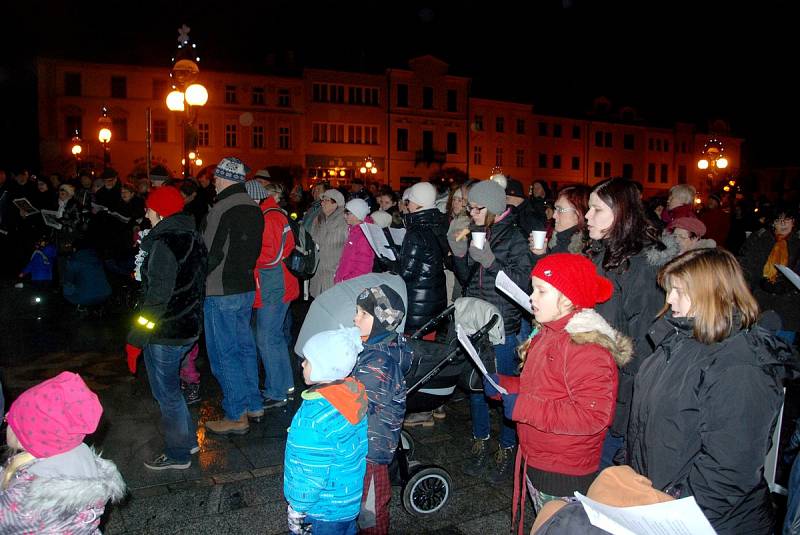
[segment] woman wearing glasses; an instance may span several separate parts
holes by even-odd
[[[319,248],[319,257],[320,261],[316,272],[310,280],[309,293],[314,298],[334,285],[334,278],[348,233],[348,226],[344,216],[345,202],[343,194],[336,189],[329,189],[320,195],[320,209],[311,226],[310,233],[315,243]]]
[[[495,289],[495,278],[501,270],[526,292],[530,288],[531,256],[526,254],[527,246],[526,237],[507,207],[505,190],[496,183],[488,180],[479,182],[470,188],[468,195],[468,208],[472,223],[467,230],[458,218],[452,221],[447,237],[453,254],[454,271],[464,289],[463,296],[481,299],[497,306],[503,317],[505,328],[505,343],[494,346],[498,374],[518,375],[519,367],[515,353],[516,337],[520,328],[521,309]],[[491,482],[498,482],[511,476],[514,458],[513,452],[516,444],[516,434],[512,423],[506,420],[501,424],[500,447],[491,466],[488,445],[490,434],[490,422],[487,400],[482,392],[470,394],[473,439],[472,456],[464,467],[464,472],[474,477],[486,474]],[[468,229],[471,236],[465,236]]]
[[[529,236],[529,247],[534,256],[534,263],[542,256],[552,253],[580,253],[584,248],[588,240],[584,215],[588,210],[588,203],[590,188],[582,185],[564,187],[558,194],[554,207],[554,218],[555,222],[554,231],[549,241],[544,248],[535,248],[533,236]]]

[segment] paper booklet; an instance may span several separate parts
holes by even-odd
[[[390,227],[389,232],[395,245],[399,247],[403,243],[406,232],[406,228],[394,228]]]
[[[106,206],[102,205],[92,202],[91,205],[92,209],[96,212],[108,211],[108,209]]]
[[[112,216],[118,219],[124,223],[128,223],[130,221],[130,217],[123,216],[123,215],[116,212],[110,211],[109,210],[108,215]]]
[[[782,273],[800,290],[800,275],[799,275],[791,269],[785,266],[776,264],[776,268]]]
[[[525,292],[501,270],[496,277],[495,284],[496,288],[505,294],[529,313],[533,315],[533,313],[530,303],[530,296]]]
[[[387,240],[383,232],[383,229],[377,225],[369,223],[361,223],[360,226],[370,245],[376,254],[376,255],[385,257],[391,261],[395,261],[396,257]]]
[[[27,198],[23,197],[23,198],[14,199],[13,203],[19,210],[27,213],[28,215],[37,213],[40,211],[33,206]]]
[[[62,224],[59,221],[58,212],[53,210],[41,210],[41,214],[44,222],[47,226],[60,230],[62,228]]]
[[[490,377],[488,372],[465,331],[459,323],[456,327],[457,338],[479,370],[482,374],[485,380],[489,382],[500,394],[508,394],[508,391],[498,384]]]
[[[575,496],[582,504],[591,524],[614,535],[716,535],[715,531],[697,504],[694,497],[690,497],[649,505],[625,507],[615,507],[599,503],[575,491]]]

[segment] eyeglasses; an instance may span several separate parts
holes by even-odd
[[[562,214],[577,211],[575,208],[571,207],[562,207],[555,205],[554,210],[558,213]]]
[[[773,223],[775,225],[783,225],[792,223],[795,220],[792,218],[784,217],[779,219],[775,219]]]
[[[469,205],[469,211],[472,212],[480,212],[486,208],[485,206],[483,207]]]

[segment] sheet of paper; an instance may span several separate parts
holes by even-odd
[[[575,491],[575,497],[581,502],[592,525],[616,535],[715,535],[715,531],[703,514],[693,496],[677,500],[650,505],[627,507],[615,507],[601,504]]]
[[[28,214],[34,214],[39,212],[39,210],[33,206],[27,198],[23,197],[23,198],[14,199],[13,203],[16,207],[22,211],[24,211]]]
[[[387,258],[392,261],[397,260],[383,232],[383,229],[377,225],[368,223],[361,223],[360,226],[370,245],[376,254]]]
[[[505,294],[529,313],[533,313],[530,303],[530,296],[524,291],[501,270],[496,277],[495,284],[496,288]]]
[[[96,213],[104,211],[108,211],[108,209],[106,206],[102,205],[92,202],[91,204],[92,208],[95,212]]]
[[[800,276],[791,269],[785,266],[781,265],[774,266],[783,274],[800,290]]]
[[[389,232],[395,245],[400,246],[402,245],[404,238],[406,234],[406,228],[393,228],[389,227]]]
[[[62,224],[58,221],[58,212],[51,210],[42,210],[41,212],[44,223],[48,226],[59,230],[62,228]]]
[[[508,391],[498,384],[489,376],[488,372],[465,331],[460,324],[457,324],[456,328],[458,340],[484,377],[496,390],[502,394],[508,394]]]

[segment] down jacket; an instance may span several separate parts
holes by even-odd
[[[444,214],[434,208],[404,215],[407,231],[402,246],[402,250],[399,262],[399,273],[406,283],[408,296],[406,332],[413,332],[445,309],[447,305],[446,285],[444,272],[448,249]]]
[[[346,240],[343,247],[339,264],[333,279],[334,284],[372,272],[374,261],[374,252],[360,225],[352,225],[349,228]],[[372,217],[367,216],[364,221],[366,223],[373,223]]]
[[[593,310],[585,309],[555,321],[541,325],[532,339],[520,377],[501,376],[501,385],[511,393],[519,393],[512,416],[517,425],[521,451],[527,465],[544,471],[575,476],[591,475],[599,469],[604,438],[613,418],[617,391],[617,367],[628,363],[632,355],[632,341],[609,326],[607,322]]]
[[[719,535],[746,533],[771,533],[773,515],[768,486],[763,475],[765,457],[771,446],[771,438],[782,401],[783,382],[796,374],[796,361],[789,347],[760,327],[738,330],[720,342],[708,345],[693,339],[693,320],[666,315],[654,324],[649,334],[657,348],[654,354],[643,363],[636,378],[627,445],[628,460],[634,470],[652,480],[653,486],[678,498],[693,496]]]

